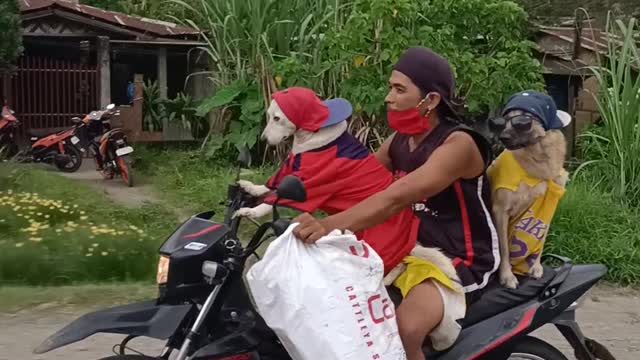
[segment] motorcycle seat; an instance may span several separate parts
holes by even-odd
[[[28,129],[27,134],[31,137],[36,137],[39,139],[47,136],[52,134],[56,134],[61,131],[65,130],[66,128],[61,127],[59,128],[36,128]]]
[[[556,275],[556,271],[552,267],[544,266],[544,273],[542,279],[535,279],[524,276],[518,276],[519,284],[518,289],[512,289],[504,288],[498,283],[488,290],[475,302],[467,308],[466,317],[460,321],[463,328],[468,327],[486,319],[524,303],[534,298],[541,293]],[[394,285],[386,288],[392,301],[397,307],[401,301],[401,295],[399,290]]]
[[[467,327],[524,303],[534,298],[540,294],[553,279],[556,275],[556,271],[552,267],[544,266],[544,273],[541,279],[534,279],[527,276],[518,276],[519,284],[518,288],[514,289],[505,288],[498,284],[489,289],[474,303],[468,307],[466,316],[462,321],[462,328]]]

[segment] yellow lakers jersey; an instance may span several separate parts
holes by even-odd
[[[487,171],[491,183],[492,193],[497,189],[504,188],[515,192],[522,182],[532,187],[544,181],[547,183],[547,189],[544,194],[536,198],[528,208],[520,214],[509,221],[508,235],[510,240],[510,259],[513,272],[522,275],[527,274],[530,268],[541,254],[544,240],[558,204],[565,192],[565,188],[550,180],[542,180],[530,176],[520,165],[509,150],[504,150]]]

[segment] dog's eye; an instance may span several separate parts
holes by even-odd
[[[274,118],[273,118],[275,122],[276,122],[280,121],[280,117],[278,116],[274,116]]]

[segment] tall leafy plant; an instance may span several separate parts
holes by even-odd
[[[600,129],[592,129],[582,136],[587,139],[587,150],[593,158],[583,164],[579,170],[586,166],[596,166],[594,170],[605,180],[601,184],[611,190],[619,197],[636,205],[640,204],[640,143],[640,52],[637,38],[633,35],[637,30],[637,19],[632,19],[627,22],[608,20],[607,27],[609,36],[607,56],[602,65],[591,68],[600,85],[595,98],[601,118],[602,125]]]
[[[261,114],[270,101],[271,94],[275,89],[291,86],[308,86],[324,97],[342,96],[354,104],[353,130],[362,140],[376,143],[383,139],[387,129],[384,119],[384,95],[387,87],[386,83],[393,64],[403,50],[410,46],[421,45],[430,47],[446,56],[451,62],[457,77],[459,94],[466,99],[468,114],[482,114],[501,103],[510,93],[525,88],[543,88],[541,66],[532,56],[533,43],[527,40],[527,14],[516,4],[499,0],[418,1],[406,0],[293,0],[288,2],[272,0],[194,0],[190,5],[181,0],[172,0],[188,9],[187,23],[204,31],[205,49],[212,63],[211,78],[220,94],[240,83],[248,85],[228,102],[221,102],[217,95],[204,102],[200,109],[204,113],[215,108],[223,125],[215,128],[215,134],[207,138],[227,137],[236,126],[230,126],[242,114],[243,102],[258,92],[262,100]],[[261,127],[263,117],[252,115],[252,127]],[[259,132],[247,132],[257,137]]]

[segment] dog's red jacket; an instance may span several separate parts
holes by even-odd
[[[356,139],[346,131],[340,137],[323,147],[298,154],[290,153],[282,166],[265,184],[271,189],[276,189],[283,177],[294,174],[304,182],[308,200],[302,203],[284,199],[279,200],[279,205],[291,207],[301,211],[310,212],[319,209],[331,215],[346,210],[372,195],[386,189],[393,181],[392,173],[387,169]],[[418,222],[411,209],[407,208],[381,224],[356,234],[358,238],[367,242],[382,258],[385,268],[385,274],[396,266],[409,253],[416,243],[418,228]],[[265,202],[271,204],[275,201],[275,194],[265,197]]]

